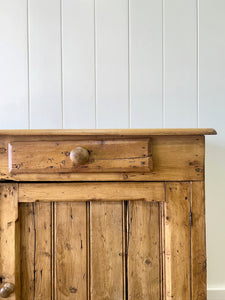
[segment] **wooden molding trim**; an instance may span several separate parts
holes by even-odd
[[[128,183],[120,182],[112,183],[98,182],[78,183],[59,183],[55,184],[47,183],[23,183],[19,184],[19,202],[31,202],[40,201],[47,202],[52,201],[56,202],[61,201],[112,201],[139,200],[163,202],[165,201],[164,182],[126,182]]]
[[[24,130],[0,130],[0,135],[4,136],[17,135],[42,135],[46,136],[57,135],[77,135],[81,136],[86,135],[92,136],[99,135],[99,136],[104,135],[115,136],[113,135],[122,136],[130,136],[128,135],[136,136],[134,135],[143,136],[168,135],[213,135],[217,134],[216,130],[212,128],[196,128],[184,129],[178,128],[180,129],[87,129],[77,130],[73,129],[61,130],[55,129],[57,130],[28,130],[30,129]]]

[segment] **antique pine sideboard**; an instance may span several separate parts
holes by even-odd
[[[206,267],[204,175],[205,135],[217,133],[212,129],[127,129],[125,130],[0,130],[0,298],[19,299],[37,299],[120,300],[124,299],[179,300],[206,300]]]

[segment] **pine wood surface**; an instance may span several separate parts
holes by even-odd
[[[21,244],[21,296],[25,299],[50,299],[52,294],[52,288],[51,260],[52,256],[51,239],[51,203],[25,203],[20,206]]]
[[[87,279],[88,275],[87,257],[87,238],[86,234],[87,230],[86,219],[86,203],[68,203],[63,202],[59,203],[55,203],[55,234],[55,275],[55,297],[60,300],[73,299],[86,299],[87,295]]]
[[[204,183],[205,134],[216,134],[213,130],[182,130],[134,130],[52,131],[4,131],[0,140],[0,186],[0,290],[4,283],[15,284],[15,290],[8,299],[67,299],[107,300],[131,299],[168,300],[172,298],[180,300],[206,300],[206,261]],[[69,160],[62,166],[57,165],[62,161],[55,148],[59,145],[60,150],[85,146],[95,146],[96,158],[109,160],[98,173],[81,171],[73,167]],[[124,171],[127,157],[146,159],[147,154],[147,159],[152,157],[152,164],[148,162],[149,169],[142,172],[136,163],[136,172]],[[46,171],[46,153],[54,158],[53,169],[51,174]],[[122,158],[121,165],[116,165],[114,159]],[[115,168],[113,172],[106,172],[109,165]],[[16,179],[19,183],[5,182]],[[57,169],[64,169],[61,173]],[[22,163],[19,168],[15,166]]]
[[[207,299],[207,289],[206,284],[207,278],[206,271],[207,267],[206,256],[206,243],[205,220],[205,201],[204,182],[192,182],[192,189],[191,207],[193,218],[193,224],[191,228],[191,240],[192,262],[192,300],[203,300]]]
[[[3,135],[130,135],[134,136],[138,135],[213,135],[217,134],[216,130],[212,128],[190,128],[180,129],[175,128],[173,129],[81,129],[83,130],[77,129],[78,130],[72,129],[63,129],[58,130],[56,129],[46,130],[41,130],[35,129],[27,130],[0,130],[0,136]]]
[[[129,203],[128,228],[128,246],[127,244],[128,260],[127,262],[128,268],[127,274],[128,278],[128,299],[132,300],[133,299],[139,300],[140,299],[148,299],[161,300],[161,281],[160,274],[161,270],[160,259],[160,218],[159,203],[138,202],[134,201]]]
[[[149,186],[153,189],[157,186],[161,191],[147,201],[117,201],[105,193],[100,201],[93,201],[89,203],[78,201],[67,201],[59,194],[57,202],[53,201],[53,196],[58,194],[57,189],[58,183],[49,184],[43,183],[41,189],[51,184],[52,196],[52,201],[35,202],[35,195],[32,202],[25,202],[19,203],[19,229],[9,242],[8,247],[10,255],[14,255],[14,264],[21,267],[16,269],[13,281],[9,275],[3,277],[5,282],[14,282],[16,287],[16,293],[11,296],[18,300],[20,287],[22,299],[127,299],[172,299],[206,299],[206,280],[204,214],[204,182],[166,182],[166,195],[164,183],[150,182]],[[20,195],[20,186],[18,196],[17,187],[13,202],[15,213]],[[11,193],[10,184],[1,183],[1,191]],[[1,259],[0,272],[4,271],[3,259]],[[127,191],[131,191],[128,183],[119,183],[126,186]],[[29,184],[36,194],[35,184]],[[1,257],[7,252],[1,247]],[[194,216],[190,224],[190,210]],[[21,264],[18,254],[20,250],[21,256]]]
[[[125,232],[123,218],[123,203],[119,202],[116,203],[112,202],[96,202],[90,204],[90,279],[90,298],[95,300],[110,299],[114,300],[119,299],[124,299],[124,262],[125,249],[123,249],[123,241]]]
[[[164,278],[165,282],[165,299],[174,299],[191,300],[191,234],[191,230],[189,221],[190,205],[190,183],[186,182],[182,183],[166,183],[166,193],[165,216],[165,267],[164,265],[165,274]]]
[[[10,174],[10,169],[12,165],[10,153],[9,152],[10,144],[21,142],[29,144],[36,141],[37,146],[44,142],[47,155],[48,149],[47,143],[51,144],[56,142],[56,136],[17,136],[9,137],[5,136],[0,141],[0,180],[33,181],[126,181],[176,181],[199,180],[204,180],[204,162],[205,140],[204,136],[151,136],[152,165],[150,164],[151,171],[139,172],[134,171],[132,172],[122,172],[109,172],[94,173],[88,172],[76,172],[74,169],[67,173],[63,172],[61,173],[53,168],[53,173]],[[73,141],[77,145],[77,140],[87,142],[87,136],[57,136],[57,143],[69,142]],[[88,143],[100,138],[97,136],[89,136]],[[48,161],[50,167],[51,165],[51,157],[48,155],[44,158],[44,162]],[[30,165],[32,172],[35,170],[35,166],[32,166],[32,158],[26,162]],[[20,154],[24,156],[26,161],[26,152]],[[38,146],[33,152],[38,153]],[[119,138],[122,140],[128,137]],[[28,164],[25,170],[29,169]],[[63,159],[58,161],[62,163]],[[15,172],[16,166],[13,167]],[[33,158],[35,162],[37,158]]]
[[[10,295],[9,299],[14,300],[19,300],[20,290],[20,265],[19,260],[20,254],[20,250],[18,247],[19,240],[18,217],[18,184],[14,183],[1,183],[0,186],[0,276],[2,283],[12,283],[15,287],[15,292]]]
[[[38,142],[13,142],[9,144],[9,168],[11,174],[36,173],[40,174],[57,173],[70,173],[95,172],[99,173],[110,172],[133,172],[134,170],[137,172],[150,172],[152,168],[152,162],[151,147],[149,139],[133,139],[113,140],[103,139],[105,140],[83,141],[60,141],[52,142],[48,141]],[[71,154],[77,147],[82,148],[89,152],[88,162],[84,164],[77,164],[75,165],[71,159]]]
[[[23,183],[19,184],[19,202],[52,201],[113,201],[134,200],[157,201],[164,201],[164,194],[163,183],[159,182],[133,182],[125,183],[121,182],[105,183],[101,182],[97,183],[59,183],[55,184],[47,183]]]

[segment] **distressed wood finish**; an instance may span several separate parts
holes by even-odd
[[[164,201],[164,196],[163,183],[156,183],[152,182],[144,183],[140,182],[124,183],[103,183],[60,183],[56,184],[46,183],[39,183],[35,184],[31,183],[21,183],[19,191],[19,202],[50,201],[114,201],[133,200],[156,201]]]
[[[128,232],[127,243],[128,263],[127,261],[128,269],[128,299],[132,300],[145,299],[161,300],[161,290],[160,275],[161,271],[160,258],[160,228],[159,224],[160,222],[159,203],[138,202],[134,201],[129,203],[128,222]]]
[[[50,299],[52,294],[52,286],[51,263],[52,259],[51,230],[51,215],[52,211],[50,203],[25,203],[20,205],[21,240],[21,295],[26,299]]]
[[[163,181],[168,180],[175,181],[198,180],[204,180],[204,136],[155,136],[151,138],[153,168],[151,172],[129,172],[118,172],[114,173],[110,172],[97,173],[85,172],[58,173],[58,171],[54,173],[40,174],[42,173],[18,174],[9,175],[8,148],[8,144],[21,141],[21,136],[13,136],[12,138],[6,137],[0,141],[0,180],[8,179],[20,181]],[[54,143],[55,139],[55,136],[23,136],[22,138],[24,143],[48,141]],[[74,145],[76,140],[91,140],[99,139],[99,137],[89,136],[91,137],[79,136],[66,136],[66,141],[71,141],[71,145]],[[60,136],[56,139],[61,142],[65,141],[65,136]],[[35,169],[35,164],[34,167],[31,159],[29,162],[31,169]],[[69,166],[72,163],[68,156]]]
[[[190,183],[186,182],[182,183],[166,183],[166,194],[165,217],[165,266],[164,268],[165,274],[164,278],[165,282],[165,300],[174,299],[191,300],[191,236],[191,231],[189,222],[190,202]]]
[[[70,142],[66,141],[44,142],[18,142],[10,143],[8,148],[9,154],[9,170],[11,174],[36,173],[36,174],[45,173],[71,173],[76,172],[80,173],[85,172],[134,172],[149,172],[152,168],[152,164],[151,147],[148,139],[112,140],[102,139],[104,140],[92,141],[76,141]],[[81,147],[87,149],[90,155],[87,163],[81,165],[79,164],[74,164],[70,157],[70,153],[77,147]]]
[[[87,257],[87,242],[86,235],[87,231],[86,224],[86,203],[55,203],[55,280],[55,288],[56,290],[55,295],[56,299],[62,300],[71,299],[86,299],[87,295],[87,280],[88,276]]]
[[[18,247],[19,240],[18,221],[18,184],[14,183],[0,183],[0,277],[3,284],[8,283],[12,283],[15,287],[15,292],[12,293],[9,298],[13,300],[20,300],[20,277],[19,270],[20,266],[19,259],[20,255],[20,251]]]
[[[123,203],[96,202],[90,204],[90,268],[91,272],[90,279],[90,297],[95,300],[110,299],[115,300],[120,299],[124,299],[124,262],[125,249],[123,247],[124,234],[125,230],[124,225]]]
[[[104,135],[102,136],[108,135],[112,136],[113,135],[124,136],[128,135],[133,136],[150,136],[154,135],[158,136],[177,135],[175,136],[184,135],[213,135],[217,134],[216,130],[212,128],[188,128],[190,129],[182,128],[174,128],[172,129],[81,129],[83,130],[77,129],[62,129],[64,130],[58,129],[45,129],[37,130],[39,129],[23,130],[0,130],[0,136],[3,135],[9,136],[16,135],[25,136],[29,135],[30,136],[34,135],[39,136],[43,135],[46,136],[76,135],[83,136],[100,135]]]
[[[206,278],[206,245],[205,222],[205,203],[204,186],[204,182],[192,182],[192,190],[191,207],[193,219],[193,224],[191,230],[191,240],[192,262],[192,300],[203,300],[207,299]]]
[[[216,134],[212,129],[170,130],[109,130],[59,131],[55,130],[39,131],[0,131],[0,181],[0,227],[0,297],[7,296],[7,285],[16,289],[8,299],[58,299],[117,300],[121,299],[188,300],[206,300],[206,261],[204,183],[205,134]],[[82,158],[76,151],[77,147],[83,152]],[[6,182],[6,180],[15,180],[19,183]]]

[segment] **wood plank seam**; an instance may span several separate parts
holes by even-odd
[[[190,227],[190,300],[192,300],[193,291],[192,290],[192,279],[193,281],[192,274],[192,267],[193,269],[192,262],[192,227],[193,223],[192,216],[192,183],[190,180],[189,185],[189,193],[190,209],[190,217],[188,218],[191,218],[189,223]]]
[[[87,262],[86,270],[87,274],[87,300],[89,300],[91,299],[91,295],[90,293],[91,291],[90,287],[91,281],[90,275],[91,277],[91,272],[90,267],[91,269],[90,258],[90,245],[91,247],[90,238],[90,202],[87,201],[86,204],[86,222],[87,226],[86,229],[86,233],[87,239],[86,237],[87,248],[87,252],[86,256]]]
[[[128,289],[129,285],[128,278],[128,259],[129,241],[129,201],[125,201],[125,212],[124,210],[125,216],[124,215],[125,221],[125,247],[124,251],[125,259],[125,282],[126,284],[125,289],[126,287],[125,295],[125,299],[128,299]]]
[[[33,257],[34,263],[33,261],[34,267],[33,271],[34,273],[34,278],[33,293],[33,299],[35,299],[35,293],[36,289],[35,291],[36,283],[36,245],[37,247],[36,242],[36,229],[35,214],[35,203],[32,203],[33,222],[34,230],[34,259]]]
[[[55,232],[55,202],[52,202],[51,205],[51,231],[52,229],[51,236],[52,239],[51,244],[51,253],[52,257],[51,264],[51,271],[52,275],[51,282],[52,280],[51,285],[52,289],[51,294],[52,300],[54,300],[56,296],[56,278],[55,261],[55,239],[56,241]]]

